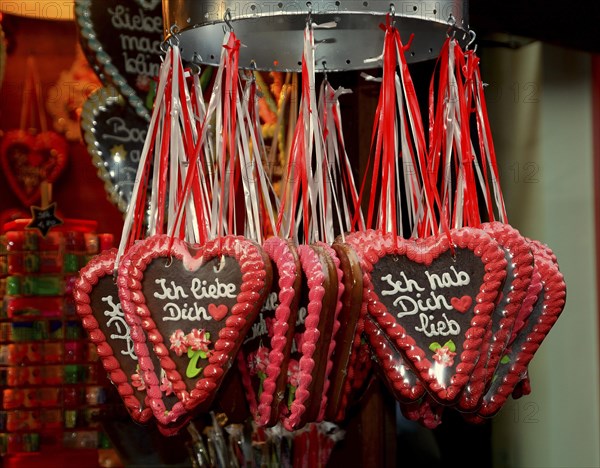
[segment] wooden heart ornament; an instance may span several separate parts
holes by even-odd
[[[403,354],[407,363],[413,368],[430,394],[441,403],[454,403],[465,387],[475,366],[480,358],[482,344],[489,326],[496,300],[505,280],[507,263],[503,251],[495,240],[480,229],[463,228],[438,237],[410,240],[372,231],[351,234],[345,238],[359,254],[365,277],[365,298],[370,315],[390,340]],[[472,298],[470,308],[464,311],[465,295]],[[460,302],[459,311],[452,306],[453,299]],[[452,249],[448,236],[453,241]]]
[[[155,374],[148,382],[148,392],[156,418],[163,424],[173,423],[187,413],[200,406],[208,408],[213,400],[243,341],[258,313],[270,288],[272,273],[260,246],[241,237],[228,236],[211,241],[197,248],[190,248],[184,241],[163,235],[156,235],[139,242],[129,249],[119,266],[118,286],[121,303],[126,314],[137,314],[152,346],[181,405],[170,411],[166,409],[159,388],[159,378]],[[137,347],[137,337],[133,336],[140,367],[151,372],[152,364],[150,357]],[[214,317],[209,313],[209,309],[220,311]],[[227,308],[226,316],[220,316],[223,306]]]
[[[60,176],[68,161],[68,145],[65,139],[57,133],[49,131],[36,134],[32,134],[24,130],[11,130],[6,133],[0,146],[0,158],[4,174],[11,188],[15,194],[24,205],[29,206],[37,202],[40,197],[40,185],[45,181],[52,183]]]

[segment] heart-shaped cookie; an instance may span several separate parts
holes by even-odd
[[[291,240],[273,237],[263,242],[263,249],[268,254],[273,266],[273,284],[272,289],[249,333],[245,338],[240,353],[240,367],[249,404],[256,423],[261,426],[272,426],[279,421],[279,411],[285,392],[287,381],[288,362],[293,341],[300,297],[301,279],[301,267],[296,247]]]
[[[96,345],[99,357],[112,382],[116,387],[131,417],[137,422],[144,423],[152,418],[152,410],[145,405],[146,394],[142,374],[138,367],[138,361],[128,326],[118,298],[118,290],[113,277],[116,248],[92,258],[81,271],[74,290],[74,297],[79,315],[92,343]]]
[[[45,181],[52,183],[60,176],[68,161],[68,145],[65,139],[57,133],[49,131],[34,135],[24,130],[9,130],[5,135],[0,146],[0,158],[4,174],[12,190],[24,205],[29,206],[38,201],[40,197],[40,185]]]
[[[153,100],[154,80],[159,74],[161,46],[164,37],[162,9],[162,2],[149,2],[138,0],[76,0],[75,13],[82,45],[88,57],[93,54],[101,76],[109,84],[113,85],[128,102],[139,116],[149,121]]]
[[[338,300],[338,283],[336,269],[332,259],[323,248],[315,245],[299,245],[298,251],[302,272],[301,294],[295,330],[295,336],[288,366],[287,408],[284,413],[283,426],[288,430],[294,430],[303,427],[306,423],[316,421],[322,412],[325,382],[328,377],[327,371],[331,369],[331,345],[335,320],[335,312]]]
[[[367,275],[366,297],[368,311],[383,331],[403,354],[406,360],[413,368],[430,394],[441,403],[454,403],[468,382],[472,371],[480,358],[480,349],[490,322],[496,299],[505,279],[507,263],[502,249],[489,235],[479,229],[463,228],[438,237],[414,240],[409,240],[371,231],[349,235],[345,238],[359,254],[363,270]],[[473,297],[471,309],[465,312],[455,310],[450,303],[451,298]],[[454,244],[451,249],[448,234]]]
[[[524,326],[513,340],[499,364],[493,377],[491,386],[484,397],[482,405],[477,412],[477,416],[490,417],[497,413],[520,382],[527,377],[527,367],[539,347],[550,331],[562,312],[566,301],[566,286],[553,253],[547,246],[535,241],[528,242],[534,254],[534,269],[539,272],[542,288]],[[531,287],[536,288],[535,272]]]
[[[533,271],[533,255],[528,242],[518,231],[507,224],[496,222],[482,224],[481,228],[491,236],[503,248],[507,262],[507,277],[492,316],[491,325],[482,346],[482,356],[473,371],[468,386],[462,394],[457,407],[463,411],[475,411],[488,388],[496,368],[508,343],[518,314],[521,309],[531,282]]]
[[[270,264],[265,263],[261,246],[241,237],[231,236],[215,239],[193,250],[183,241],[163,235],[156,235],[139,242],[129,249],[119,266],[118,286],[121,303],[126,314],[137,314],[145,331],[181,405],[167,411],[158,390],[159,380],[155,374],[148,382],[148,391],[155,417],[163,424],[173,423],[192,410],[210,407],[226,373],[232,365],[243,340],[255,319],[270,288],[271,278]],[[209,304],[225,304],[228,310],[227,316],[220,321],[213,320],[207,309]],[[148,355],[142,355],[136,348],[141,368],[150,372],[151,362]],[[137,347],[137,335],[132,335]]]
[[[104,181],[107,197],[124,213],[130,202],[141,155],[149,124],[131,108],[113,86],[99,89],[90,96],[84,104],[81,117],[81,126],[88,151],[98,171],[98,176]]]
[[[340,322],[335,335],[335,347],[332,358],[332,369],[330,375],[330,384],[325,415],[326,421],[343,421],[352,389],[352,382],[361,339],[361,334],[364,327],[364,317],[366,313],[366,305],[363,309],[363,290],[362,271],[358,257],[352,248],[347,244],[336,242],[332,247],[333,253],[329,253],[339,259],[339,267],[343,281],[343,292],[341,298],[341,308],[336,322]]]

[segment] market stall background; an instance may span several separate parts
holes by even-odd
[[[489,84],[489,103],[497,151],[504,158],[501,164],[507,202],[512,208],[513,222],[521,231],[550,243],[561,259],[561,267],[571,287],[569,302],[563,318],[542,348],[532,367],[533,394],[509,407],[494,422],[494,451],[499,466],[598,466],[598,329],[595,290],[596,278],[594,259],[590,252],[595,252],[593,143],[592,110],[598,107],[598,80],[592,72],[598,60],[581,51],[595,52],[593,44],[599,44],[585,25],[586,18],[598,17],[590,12],[577,12],[584,23],[563,28],[563,36],[555,35],[556,28],[541,27],[556,21],[557,17],[538,16],[549,12],[540,5],[510,7],[504,2],[488,2],[491,10],[481,11],[480,2],[471,2],[471,23],[480,34],[483,72]],[[58,80],[61,71],[69,69],[76,56],[76,29],[74,24],[6,16],[3,24],[9,47],[8,56],[11,66],[7,68],[0,96],[0,129],[18,127],[18,115],[11,109],[19,109],[26,57],[36,54],[46,96]],[[70,162],[54,186],[54,199],[65,217],[97,219],[99,232],[121,233],[122,214],[108,199],[83,143],[69,143]],[[352,128],[345,133],[356,137],[356,154],[367,152],[358,149],[368,144],[376,87],[363,86],[347,104],[349,109],[360,109],[361,118],[354,122],[344,122]],[[0,184],[0,211],[22,206],[5,184]],[[392,433],[389,441],[378,441],[380,453],[371,446],[366,449],[378,461],[390,456],[389,448],[396,440]],[[409,427],[395,451],[400,458],[405,441],[412,440]],[[371,404],[382,411],[393,406],[384,399]],[[528,37],[489,36],[484,33],[511,32]],[[419,460],[426,466],[432,454],[426,446]],[[357,87],[359,79],[345,76],[346,87]],[[379,422],[390,430],[396,424],[388,410],[389,420]],[[432,64],[415,65],[415,77],[421,66],[426,77]],[[571,363],[583,355],[590,361],[580,367]],[[560,46],[547,46],[531,39],[554,42]],[[519,13],[499,17],[497,11]],[[563,10],[561,19],[570,18]],[[576,238],[578,249],[572,248]]]

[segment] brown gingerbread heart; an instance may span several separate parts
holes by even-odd
[[[285,393],[287,382],[288,363],[293,342],[298,311],[302,276],[300,262],[294,241],[273,237],[263,242],[263,249],[268,254],[273,268],[273,284],[272,289],[249,333],[245,338],[240,353],[240,368],[248,401],[256,423],[261,426],[271,426],[279,422],[279,412]]]
[[[454,403],[469,381],[472,372],[481,356],[480,349],[490,323],[496,300],[505,280],[507,263],[503,251],[495,240],[482,230],[464,227],[437,237],[409,240],[373,231],[351,234],[345,240],[352,245],[360,256],[363,270],[367,275],[366,296],[369,313],[413,368],[430,394],[442,404]],[[473,297],[471,309],[465,312],[455,310],[450,303],[453,297],[461,298],[466,295]]]
[[[270,265],[265,262],[261,246],[238,236],[227,236],[210,241],[200,247],[192,248],[183,241],[163,235],[156,235],[139,242],[131,247],[120,263],[118,281],[120,301],[126,314],[137,314],[145,331],[181,405],[175,405],[171,411],[166,409],[159,388],[159,376],[151,375],[147,382],[149,396],[155,416],[162,424],[173,423],[196,408],[208,408],[214,399],[225,375],[232,365],[243,339],[257,315],[271,284]],[[219,322],[207,312],[210,304],[227,306],[227,315]],[[141,369],[152,375],[152,362],[148,354],[144,355],[136,347]]]

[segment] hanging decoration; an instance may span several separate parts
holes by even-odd
[[[133,108],[139,116],[149,121],[156,85],[154,79],[158,76],[163,35],[163,27],[162,6],[160,2],[147,2],[140,0],[75,0],[75,13],[83,48],[91,64],[95,64],[106,83],[114,86]]]
[[[23,92],[20,124],[20,128],[6,131],[0,144],[0,161],[5,176],[11,189],[25,206],[29,206],[38,201],[41,195],[40,188],[43,182],[53,183],[57,180],[63,171],[68,161],[68,145],[64,138],[58,134],[47,129],[47,122],[44,110],[40,78],[37,71],[34,57],[29,57],[27,63],[27,72]]]
[[[241,71],[244,38],[234,33],[229,9],[224,16],[225,28],[209,97],[205,102],[198,67],[184,68],[185,35],[173,27],[166,43],[148,126],[130,97],[120,101],[105,90],[91,97],[84,109],[86,140],[112,191],[125,185],[117,177],[127,156],[138,165],[129,167],[130,198],[119,195],[127,210],[119,249],[102,253],[83,270],[76,288],[78,311],[133,419],[157,426],[165,436],[176,434],[185,427],[192,436],[199,463],[211,463],[210,444],[238,460],[248,460],[249,446],[263,444],[265,458],[294,466],[314,466],[327,461],[332,439],[373,378],[380,379],[398,401],[404,416],[431,429],[443,422],[446,411],[456,411],[473,424],[495,415],[507,400],[531,391],[528,364],[565,307],[566,286],[551,248],[524,236],[508,223],[476,52],[450,35],[446,36],[430,85],[426,128],[408,65],[414,37],[403,41],[392,6],[382,27],[383,53],[367,63],[382,65],[381,82],[367,169],[360,187],[356,185],[344,141],[341,97],[350,91],[332,87],[316,32],[337,28],[337,20],[316,24],[309,5],[302,35],[301,77],[273,73],[271,90],[257,70]],[[211,415],[207,440],[195,429],[195,419]],[[270,163],[285,161],[278,190]],[[318,66],[326,72],[319,88],[315,77]],[[301,96],[295,111],[294,80]],[[256,440],[242,442],[245,432],[251,432]],[[132,143],[143,143],[137,154]],[[228,440],[238,449],[226,450]],[[234,422],[224,426],[217,418]]]
[[[81,117],[81,126],[88,151],[96,168],[99,176],[104,182],[107,195],[114,204],[124,213],[132,200],[132,192],[141,157],[141,153],[148,129],[148,123],[135,112],[133,108],[127,105],[123,97],[113,87],[103,87],[94,92],[83,105]]]

